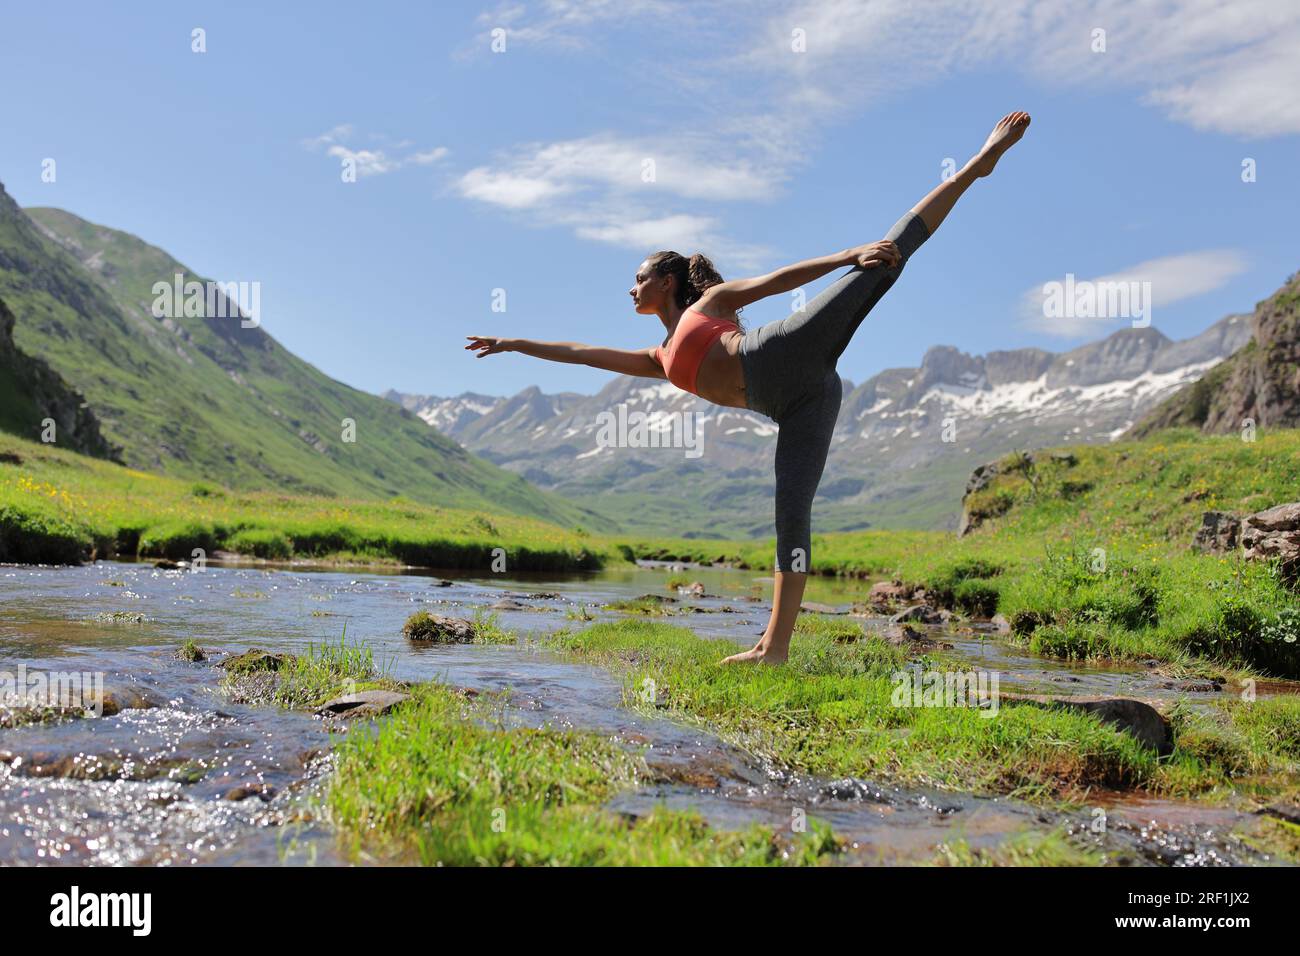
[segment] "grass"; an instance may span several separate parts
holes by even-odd
[[[406,685],[376,668],[372,649],[364,644],[348,644],[345,633],[337,644],[310,645],[303,655],[268,654],[255,648],[241,656],[221,661],[227,672],[221,683],[221,690],[242,703],[275,705],[286,709],[315,708],[336,697],[370,689],[404,690]]]
[[[1105,862],[1104,854],[1095,849],[1081,846],[1062,830],[1058,829],[1045,833],[1030,830],[1014,835],[993,848],[972,848],[966,839],[956,839],[940,844],[936,849],[932,864],[937,866],[956,867],[1019,866],[1099,866]]]
[[[759,825],[740,831],[713,830],[696,814],[659,809],[634,818],[601,808],[615,793],[635,786],[645,773],[641,757],[601,737],[581,732],[505,726],[490,701],[472,701],[445,685],[423,684],[413,689],[415,697],[375,726],[354,728],[337,747],[337,769],[323,803],[349,853],[405,862],[451,865],[807,865],[834,854],[836,845],[826,826],[811,820],[808,835],[786,839]]]
[[[574,570],[600,567],[602,552],[592,546],[589,535],[526,517],[424,505],[398,498],[383,501],[340,499],[235,490],[154,475],[0,433],[0,563],[73,563],[93,557],[115,556],[189,559],[198,547],[209,557],[219,549],[265,558],[328,559],[342,555],[357,561],[382,561],[438,567],[517,570]]]
[[[720,667],[717,663],[732,647],[697,637],[684,628],[635,619],[595,624],[580,631],[560,630],[548,640],[557,648],[576,657],[609,665],[624,672],[626,704],[708,727],[760,757],[794,770],[825,776],[864,776],[980,793],[1012,794],[1029,799],[1076,799],[1096,787],[1211,799],[1226,797],[1250,775],[1261,793],[1293,786],[1300,759],[1295,743],[1300,699],[1228,700],[1206,715],[1178,711],[1170,716],[1176,746],[1164,759],[1129,736],[1087,714],[1003,703],[995,717],[982,716],[977,708],[895,706],[893,676],[909,664],[904,652],[844,621],[804,615],[786,667]],[[969,670],[969,664],[928,655],[915,662],[925,669]]]

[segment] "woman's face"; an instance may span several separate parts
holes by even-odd
[[[648,260],[642,262],[638,268],[630,294],[634,301],[635,311],[642,314],[658,314],[667,302],[670,294],[672,281],[671,277],[655,275]]]

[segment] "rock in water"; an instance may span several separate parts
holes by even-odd
[[[430,614],[426,611],[419,611],[409,617],[403,627],[403,633],[409,640],[436,643],[471,643],[475,636],[475,627],[472,621]]]
[[[892,616],[889,621],[894,624],[913,622],[929,624],[934,623],[942,623],[943,617],[939,612],[927,605],[919,604],[907,608]]]
[[[410,695],[392,691],[375,689],[342,696],[331,700],[322,705],[316,712],[319,716],[342,717],[350,719],[361,717],[376,717],[386,714],[400,704],[411,699]]]

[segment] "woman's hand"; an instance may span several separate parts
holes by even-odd
[[[477,358],[496,353],[514,350],[514,340],[487,336],[470,335],[466,337],[472,341],[464,347],[468,350],[473,350],[477,352]]]
[[[882,264],[888,267],[897,266],[901,261],[901,256],[895,243],[889,240],[883,240],[857,247],[850,250],[854,265],[863,268],[874,268]]]

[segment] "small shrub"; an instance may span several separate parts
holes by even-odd
[[[1092,657],[1108,656],[1109,645],[1102,627],[1092,622],[1072,621],[1064,625],[1050,624],[1037,628],[1030,638],[1030,649],[1035,653],[1070,659],[1086,659]]]

